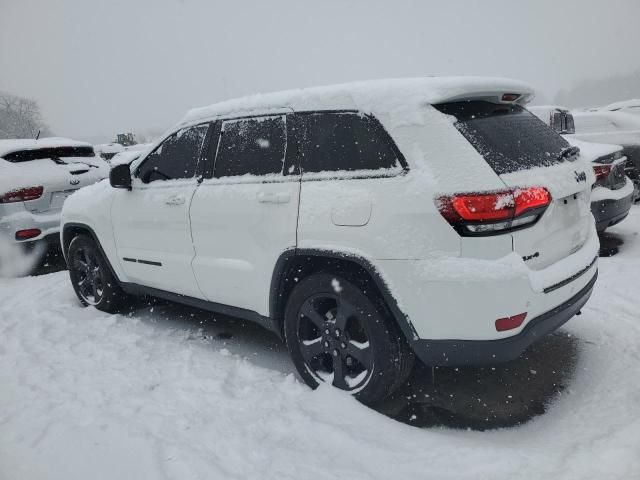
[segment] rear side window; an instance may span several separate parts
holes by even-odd
[[[302,169],[304,173],[331,171],[351,171],[388,169],[399,166],[398,157],[389,138],[383,128],[375,118],[354,112],[315,112],[296,115],[302,126],[300,137],[298,141]]]
[[[180,130],[169,137],[147,157],[137,171],[137,176],[146,184],[154,181],[191,178],[195,176],[200,153],[207,133],[208,125],[200,125]]]
[[[287,141],[285,116],[249,118],[226,121],[222,124],[222,130],[215,162],[214,176],[218,178],[231,176],[281,174],[283,170]]]
[[[455,126],[483,157],[498,175],[536,167],[550,166],[563,161],[562,154],[570,145],[564,139],[538,118],[519,105],[500,105],[479,101],[468,101],[434,105],[437,109],[446,114],[456,116]]]

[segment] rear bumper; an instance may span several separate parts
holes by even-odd
[[[23,209],[19,210],[9,212],[5,216],[0,210],[0,233],[7,238],[11,243],[18,244],[28,243],[51,238],[54,236],[59,236],[61,210],[43,213],[34,213]],[[26,229],[40,229],[42,233],[38,236],[27,240],[21,241],[16,240],[15,235],[17,231]]]
[[[591,203],[591,210],[596,222],[596,228],[598,232],[602,232],[607,228],[621,222],[628,214],[633,202],[634,193],[633,193],[621,199],[611,199],[595,201]]]
[[[412,344],[415,353],[425,364],[435,366],[454,366],[492,364],[513,360],[520,356],[529,346],[544,336],[554,331],[578,313],[588,300],[591,295],[597,276],[597,270],[589,282],[578,292],[572,297],[560,305],[545,313],[529,321],[524,329],[515,336],[494,340],[416,340]]]

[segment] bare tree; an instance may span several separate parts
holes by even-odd
[[[36,136],[40,130],[42,136],[49,136],[50,132],[42,117],[39,106],[35,100],[0,92],[0,138],[32,138]]]

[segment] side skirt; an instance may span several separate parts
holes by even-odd
[[[128,283],[120,282],[121,288],[127,293],[132,295],[141,296],[147,295],[178,303],[208,311],[242,319],[256,323],[273,332],[282,339],[276,322],[271,318],[260,314],[254,311],[200,299],[170,292],[133,283]]]

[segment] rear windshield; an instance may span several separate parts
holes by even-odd
[[[16,163],[41,159],[50,159],[77,157],[95,157],[93,147],[89,146],[77,146],[75,147],[56,147],[36,149],[25,150],[13,152],[6,155],[3,158],[9,162]]]
[[[538,118],[519,105],[501,105],[480,101],[468,101],[434,105],[438,110],[457,119],[455,126],[483,157],[498,175],[536,167],[550,166],[564,161],[561,154],[571,145]]]

